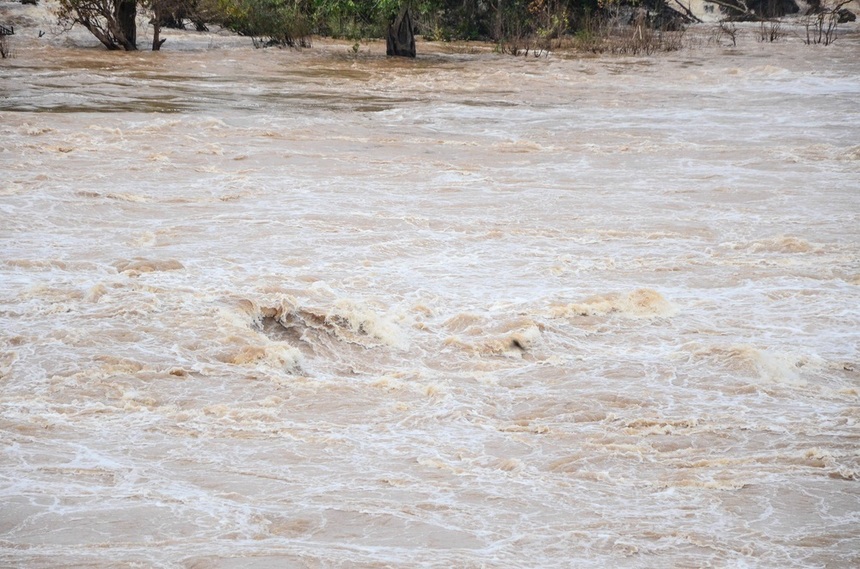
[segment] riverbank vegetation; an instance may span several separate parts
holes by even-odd
[[[371,38],[383,38],[396,15],[406,7],[411,14],[416,33],[431,41],[474,40],[493,42],[501,52],[514,54],[543,53],[564,43],[581,45],[589,51],[649,52],[656,49],[674,49],[678,42],[678,33],[691,18],[667,8],[665,0],[275,0],[60,0],[59,21],[65,26],[82,25],[109,49],[137,50],[135,13],[148,13],[153,29],[152,49],[158,50],[164,42],[160,33],[162,28],[171,27],[218,25],[250,38],[256,46],[308,46],[313,35],[358,41]]]
[[[411,15],[412,31],[430,41],[490,41],[501,54],[540,56],[561,48],[587,52],[636,55],[679,50],[684,44],[686,25],[702,21],[688,4],[675,0],[58,0],[57,20],[66,29],[82,25],[108,49],[133,51],[142,47],[137,40],[137,26],[146,21],[152,26],[152,50],[159,50],[166,40],[161,36],[164,28],[192,28],[202,32],[214,25],[249,38],[255,46],[310,47],[313,35],[359,42],[367,39],[384,38],[396,16],[407,9]],[[720,18],[712,18],[720,39],[736,45],[737,21],[752,20],[760,22],[761,41],[777,41],[787,35],[779,18],[800,11],[795,0],[708,0],[712,9],[718,6]],[[850,16],[843,0],[828,8],[821,0],[812,0],[803,17],[806,44],[828,44],[838,38],[837,27]]]

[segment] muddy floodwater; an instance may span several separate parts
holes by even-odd
[[[65,38],[16,35],[15,57],[0,62],[0,567],[93,567],[222,568],[849,568],[860,564],[860,36],[847,34],[831,46],[805,46],[797,37],[761,44],[748,33],[735,49],[717,45],[703,31],[698,46],[645,58],[594,56],[509,57],[475,49],[427,45],[417,60],[388,60],[381,45],[319,44],[308,50],[254,50],[247,39],[211,34],[169,35],[163,52],[115,53]]]

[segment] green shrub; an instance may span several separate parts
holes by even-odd
[[[312,30],[307,13],[302,4],[288,0],[217,0],[214,10],[218,15],[218,22],[238,34],[252,38],[256,47],[274,45],[294,47],[309,47]]]

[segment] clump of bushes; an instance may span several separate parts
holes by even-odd
[[[574,49],[596,53],[607,53],[623,55],[650,55],[657,52],[669,52],[681,49],[685,32],[683,23],[677,20],[654,17],[654,13],[642,8],[628,11],[620,10],[617,5],[613,9],[585,17],[579,29],[572,37],[571,44]]]
[[[59,0],[59,22],[68,26],[83,25],[109,49],[136,50],[136,18],[143,10],[151,15],[154,28],[153,49],[158,49],[163,41],[158,38],[160,27],[184,27],[183,20],[188,19],[200,30],[206,30],[206,23],[217,24],[252,39],[255,46],[308,47],[314,34],[356,40],[374,37],[385,37],[388,26],[404,5],[409,7],[416,34],[432,40],[481,40],[494,42],[502,53],[540,55],[564,45],[589,51],[637,55],[679,49],[683,32],[665,22],[666,0]],[[640,6],[634,12],[631,3]]]
[[[310,47],[310,37],[313,30],[303,4],[289,0],[213,0],[209,3],[203,2],[203,8],[210,16],[210,21],[221,25],[241,35],[251,38],[256,47],[271,46],[300,47]]]

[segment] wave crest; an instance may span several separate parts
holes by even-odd
[[[626,294],[613,293],[605,295],[593,296],[581,302],[554,306],[551,313],[555,317],[569,318],[576,316],[603,316],[614,314],[632,318],[649,318],[674,316],[677,312],[677,308],[663,297],[660,293],[651,289],[641,288]]]

